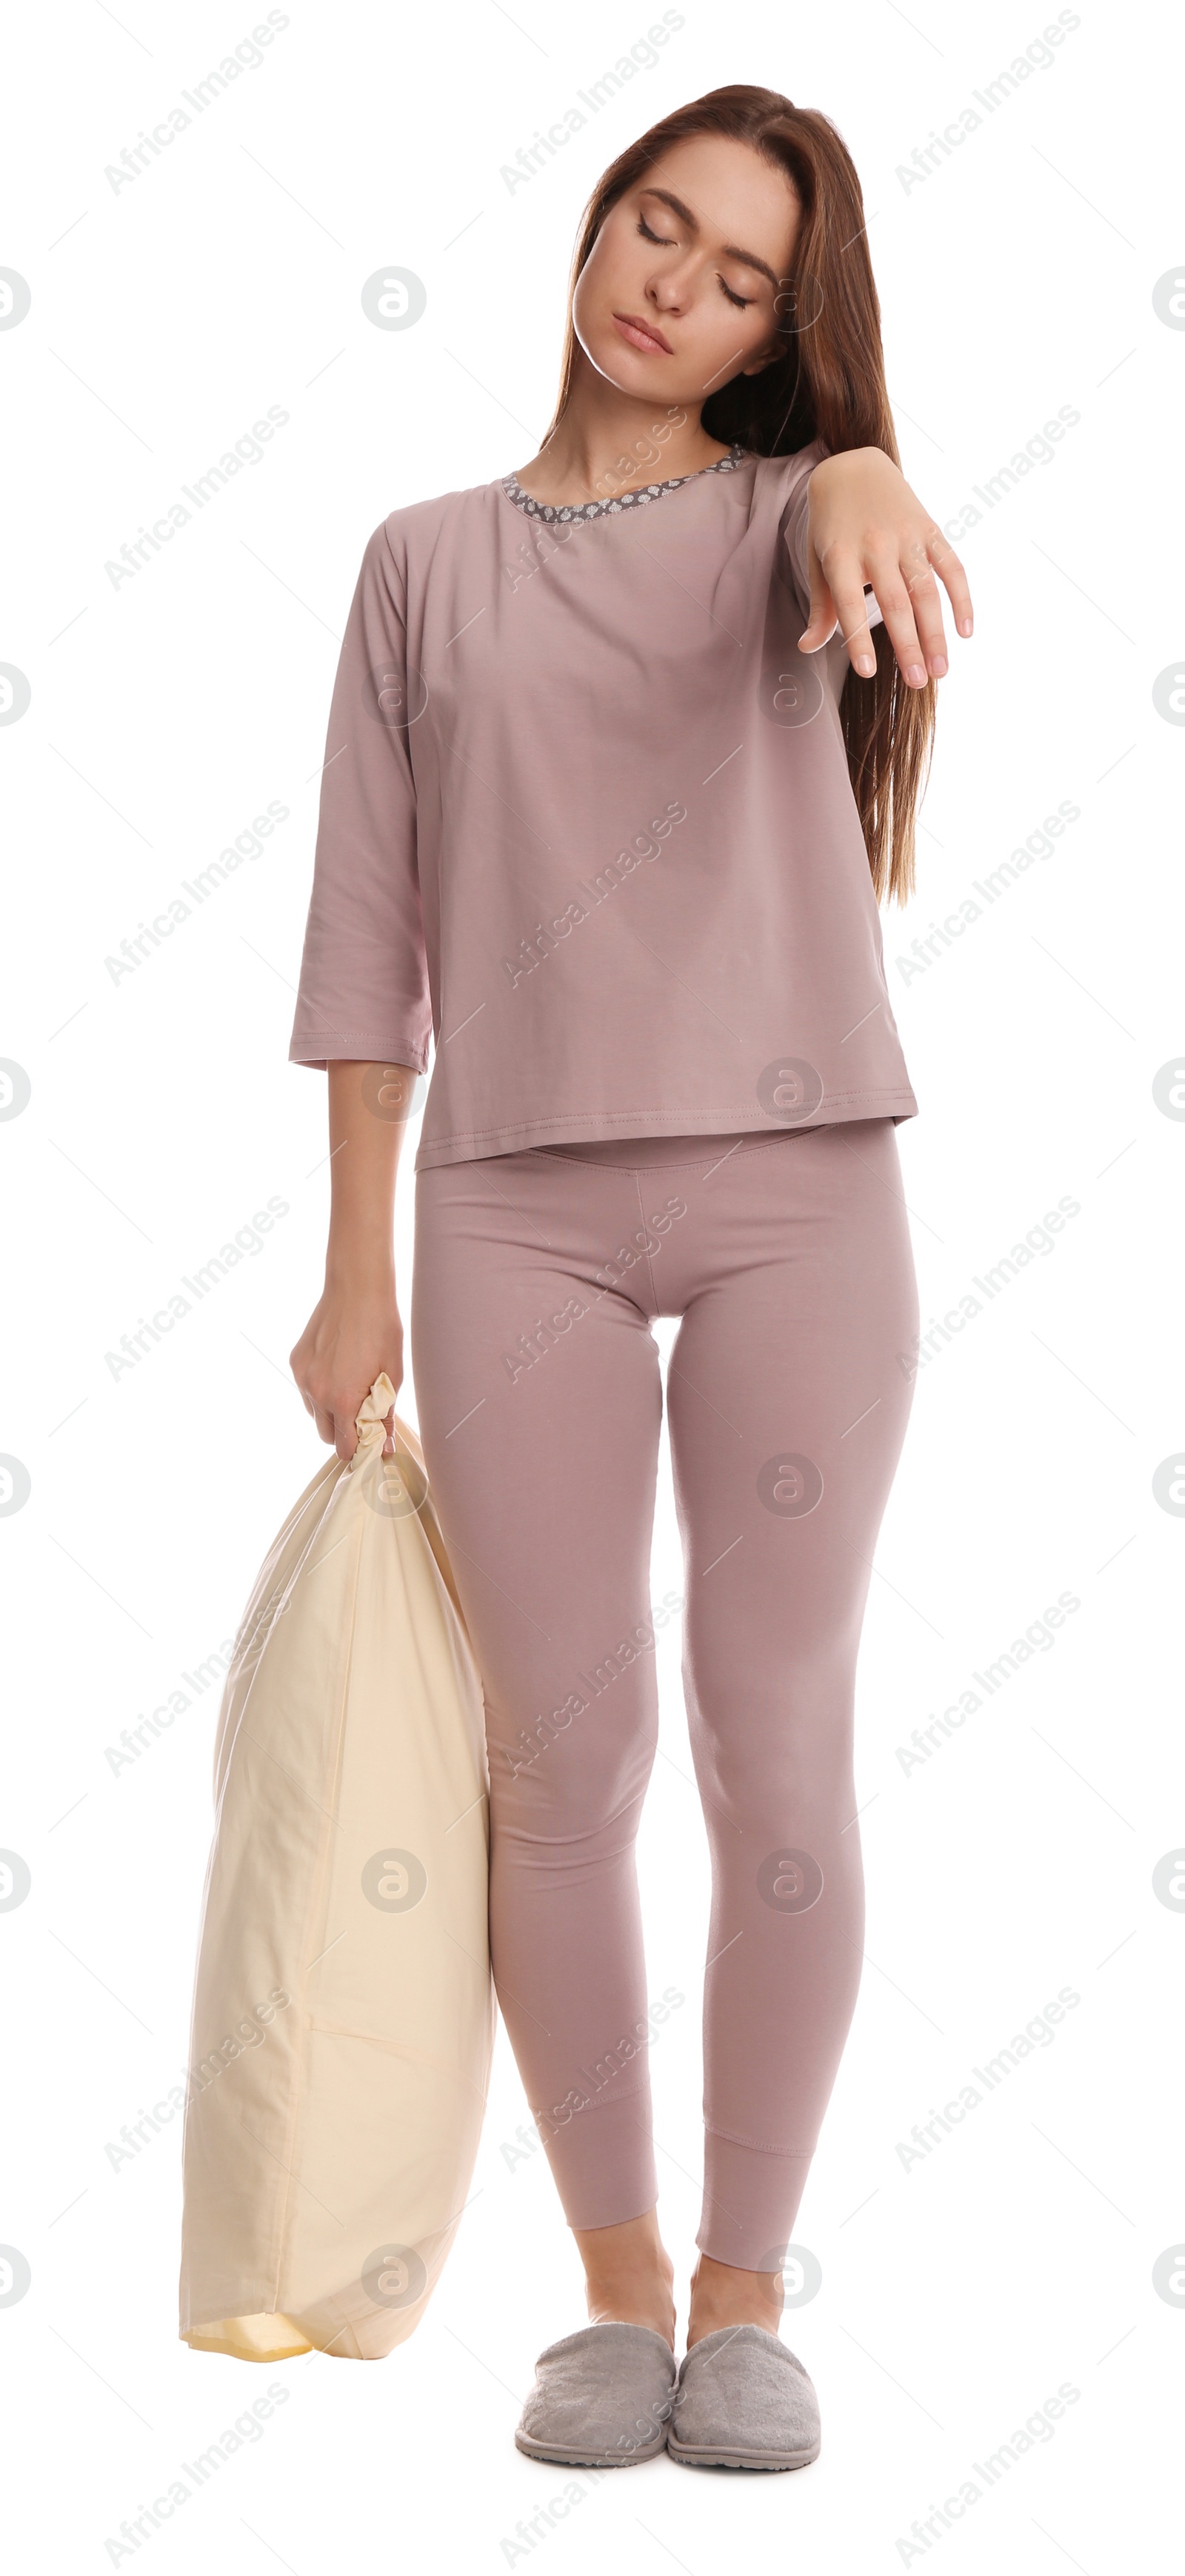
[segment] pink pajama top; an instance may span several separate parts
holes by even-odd
[[[332,699],[313,882],[290,1057],[319,1068],[341,1058],[432,1069],[415,1168],[583,1140],[718,1133],[918,1114],[886,986],[879,916],[837,714],[849,660],[839,635],[810,657],[796,649],[810,609],[805,547],[809,472],[825,451],[819,442],[793,456],[764,459],[737,449],[707,470],[587,508],[548,508],[524,496],[513,477],[397,509],[369,537],[350,610]]]

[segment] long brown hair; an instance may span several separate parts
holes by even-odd
[[[901,463],[885,381],[880,308],[867,246],[862,195],[854,164],[836,128],[821,112],[799,109],[783,94],[745,84],[720,88],[666,116],[626,149],[605,171],[586,209],[573,262],[559,396],[547,444],[570,400],[576,342],[572,314],[575,286],[609,210],[663,152],[692,134],[715,133],[751,145],[789,175],[803,207],[789,286],[778,299],[783,353],[756,376],[738,375],[704,402],[701,421],[709,436],[765,456],[790,455],[819,439],[830,454],[872,445]],[[838,703],[848,765],[878,903],[886,893],[902,905],[913,891],[916,813],[934,742],[935,682],[913,690],[903,682],[885,626],[873,627],[876,676],[864,681],[849,668]]]

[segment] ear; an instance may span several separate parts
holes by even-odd
[[[739,373],[746,377],[754,376],[764,372],[784,354],[784,345],[780,337],[766,344],[765,348]]]

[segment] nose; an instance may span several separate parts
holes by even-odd
[[[657,310],[673,315],[682,312],[690,299],[691,287],[690,270],[658,272],[649,282],[646,292]]]

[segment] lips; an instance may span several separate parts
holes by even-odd
[[[656,327],[636,316],[614,312],[613,319],[623,337],[632,345],[646,353],[659,352],[673,355],[670,345]]]

